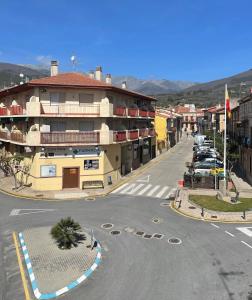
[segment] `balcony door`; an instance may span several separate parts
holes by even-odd
[[[55,106],[57,106],[64,103],[65,101],[65,93],[53,92],[51,92],[50,95],[50,105]]]
[[[63,168],[63,188],[79,188],[79,168],[73,167],[69,167],[71,168]]]

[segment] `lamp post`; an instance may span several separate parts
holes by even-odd
[[[214,162],[215,172],[214,174],[215,178],[214,184],[215,188],[216,191],[217,185],[217,179],[216,174],[217,176],[216,172],[217,174],[216,169],[216,156],[214,161],[215,163]],[[216,132],[216,128],[214,125],[213,129],[214,133],[214,149],[215,151],[216,142],[215,144]]]

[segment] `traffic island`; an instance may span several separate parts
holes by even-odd
[[[52,238],[50,233],[51,227],[40,227],[26,230],[19,234],[19,238],[32,287],[34,294],[37,299],[51,299],[63,294],[75,287],[88,278],[101,262],[101,245],[91,237],[88,233],[84,232],[85,239],[80,242],[77,247],[73,247],[70,249],[60,249]]]
[[[219,200],[217,196],[217,192],[213,190],[196,190],[182,189],[176,199],[172,204],[172,209],[184,216],[194,219],[214,222],[214,221],[230,223],[252,223],[252,198],[240,198],[238,203],[233,203],[227,202],[223,200]]]

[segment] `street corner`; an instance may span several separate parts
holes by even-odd
[[[69,249],[60,249],[51,237],[50,231],[51,227],[39,227],[37,228],[31,228],[19,233],[18,235],[31,285],[34,294],[37,299],[51,299],[66,293],[87,279],[97,268],[100,264],[102,259],[100,243],[87,233],[82,231],[84,238],[77,246]]]

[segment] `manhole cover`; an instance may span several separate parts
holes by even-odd
[[[134,233],[136,234],[135,235],[139,236],[143,236],[145,233],[142,231],[138,231]]]
[[[153,234],[153,238],[160,239],[162,239],[164,236],[165,235],[161,234],[155,233],[157,234]]]
[[[197,208],[193,206],[189,206],[189,209],[195,209]]]
[[[34,196],[39,197],[43,197],[45,195],[41,194],[37,194]]]
[[[130,233],[132,233],[136,230],[135,229],[130,227],[126,227],[125,229],[124,227],[124,231]]]
[[[85,197],[85,201],[95,201],[95,197],[87,197],[86,199]]]
[[[104,223],[106,224],[102,224],[101,227],[101,228],[108,229],[113,228],[114,225],[110,223]]]
[[[142,237],[146,239],[151,239],[152,237],[152,235],[150,234],[146,234]]]
[[[154,217],[153,219],[152,217],[152,222],[156,224],[158,224],[162,222],[162,219],[158,217]]]
[[[114,230],[109,233],[112,235],[117,235],[121,234],[121,231],[117,230]]]
[[[170,206],[170,204],[165,202],[161,203],[160,204],[161,207],[165,207]]]
[[[183,242],[178,238],[174,238],[176,237],[168,239],[168,243],[173,244],[180,244]]]

